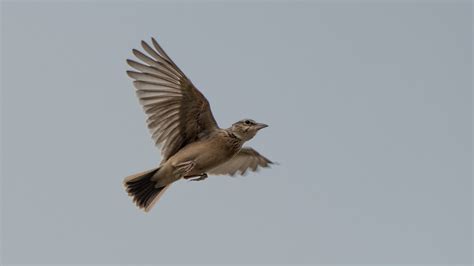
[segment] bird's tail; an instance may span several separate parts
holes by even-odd
[[[156,187],[156,182],[152,178],[154,175],[160,168],[156,168],[151,170],[133,175],[125,178],[124,181],[124,185],[128,194],[132,197],[134,202],[138,207],[146,212],[150,210],[170,185],[166,185],[162,187]]]

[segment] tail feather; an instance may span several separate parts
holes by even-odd
[[[156,187],[156,182],[152,178],[159,168],[157,168],[152,170],[144,172],[127,177],[124,181],[124,185],[128,194],[132,197],[135,204],[141,209],[147,212],[151,209],[169,185],[161,187]]]

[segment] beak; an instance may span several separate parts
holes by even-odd
[[[268,127],[268,125],[266,124],[261,123],[257,123],[255,126],[257,129],[258,130]]]

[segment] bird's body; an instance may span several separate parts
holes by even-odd
[[[175,181],[183,177],[188,177],[200,176],[204,174],[232,158],[242,147],[243,141],[239,139],[229,131],[224,129],[220,129],[213,133],[208,137],[198,141],[191,143],[180,150],[176,154],[172,156],[161,165],[159,170],[152,179],[157,181],[157,186],[162,186]],[[182,171],[183,167],[186,170],[186,167],[190,165],[193,167],[188,171]]]
[[[244,142],[225,130],[219,130],[213,133],[210,137],[190,144],[171,157],[168,161],[171,165],[177,165],[183,162],[190,161],[195,162],[195,166],[189,175],[197,175],[205,173],[230,159],[240,150]]]
[[[132,51],[144,64],[128,60],[129,65],[141,72],[127,71],[128,75],[133,78],[139,99],[148,117],[148,126],[157,145],[161,146],[163,160],[157,168],[127,177],[124,181],[127,192],[131,195],[138,206],[146,211],[150,209],[168,187],[174,182],[182,178],[196,180],[204,180],[208,173],[218,175],[226,174],[233,175],[237,173],[245,174],[248,169],[255,171],[259,167],[266,167],[273,163],[251,148],[242,147],[244,143],[254,137],[259,130],[268,126],[249,119],[242,120],[235,123],[229,128],[225,129],[219,128],[213,116],[208,102],[184,74],[167,55],[154,39],[151,39],[155,50],[143,41],[142,46],[152,58],[136,50]]]

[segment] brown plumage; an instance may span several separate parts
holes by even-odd
[[[224,129],[219,128],[212,114],[209,103],[203,95],[191,82],[159,45],[152,37],[153,48],[142,40],[142,47],[148,55],[134,49],[133,53],[142,63],[127,59],[128,64],[137,71],[126,71],[133,80],[137,96],[148,118],[147,124],[156,145],[161,147],[162,161],[157,168],[125,178],[124,183],[127,191],[139,208],[149,211],[164,192],[172,183],[182,178],[194,180],[204,180],[208,174],[225,175],[245,174],[248,170],[255,171],[260,167],[268,167],[272,162],[249,147],[242,148],[243,143],[254,137],[259,130],[268,126],[249,119],[244,119],[233,124],[230,128]]]

